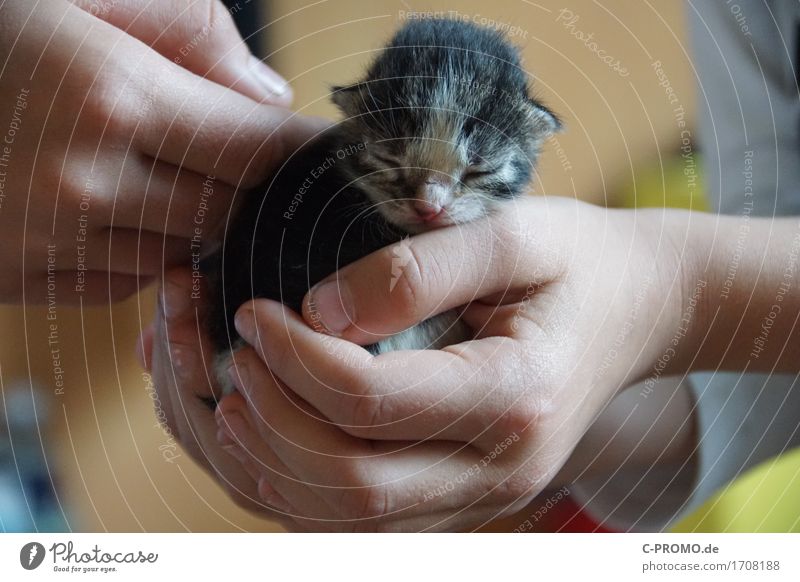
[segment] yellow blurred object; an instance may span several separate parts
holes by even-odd
[[[735,481],[721,493],[709,500],[693,514],[686,518],[673,529],[677,532],[725,532],[744,533],[757,532],[796,533],[800,531],[800,449],[783,454],[756,467]]]
[[[635,168],[635,181],[627,187],[623,187],[619,193],[621,206],[628,208],[660,207],[681,208],[707,212],[709,205],[700,168],[703,159],[694,152],[684,158],[679,151],[672,156],[664,158],[655,163]]]

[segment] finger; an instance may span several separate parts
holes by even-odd
[[[528,286],[533,278],[546,282],[553,280],[562,272],[558,254],[550,252],[548,236],[557,241],[561,235],[548,232],[545,207],[540,208],[533,225],[527,224],[523,233],[521,216],[531,216],[530,201],[513,202],[497,216],[454,227],[431,231],[380,250],[346,267],[313,287],[303,301],[303,316],[319,330],[361,344],[369,344],[399,332],[434,315],[491,295],[503,294],[512,289]]]
[[[523,429],[525,415],[530,414],[530,387],[537,382],[536,370],[524,370],[518,364],[524,345],[510,338],[488,338],[438,350],[402,351],[372,356],[362,348],[344,340],[316,333],[294,312],[278,303],[266,300],[256,300],[243,306],[236,316],[237,330],[248,343],[257,349],[272,372],[331,421],[351,435],[362,438],[388,440],[456,440],[494,447],[497,431],[510,432]]]
[[[192,281],[190,271],[183,269],[176,269],[166,274],[162,291],[159,295],[153,355],[153,379],[160,401],[170,408],[167,417],[171,428],[186,451],[209,472],[221,481],[231,497],[240,505],[253,509],[259,508],[256,483],[242,468],[240,463],[221,449],[216,440],[217,428],[213,410],[207,405],[215,390],[214,380],[204,355],[211,353],[208,340],[200,326],[203,310],[192,298],[191,289]]]
[[[295,518],[312,517],[319,519],[334,519],[334,511],[302,481],[297,478],[280,460],[266,444],[254,427],[256,423],[253,419],[246,403],[240,394],[231,394],[222,400],[216,414],[218,425],[254,463],[259,473],[257,478],[260,488],[259,492],[265,504],[273,506]],[[278,497],[270,498],[272,488]],[[281,499],[289,507],[280,507]]]
[[[517,340],[530,340],[542,341],[541,322],[558,320],[560,313],[552,289],[525,296],[518,302],[506,305],[485,304],[481,302],[473,302],[461,314],[462,320],[475,332],[475,339],[508,337]],[[540,344],[540,348],[544,348],[547,344]]]
[[[277,74],[252,55],[240,35],[227,9],[217,0],[162,0],[144,3],[139,0],[120,0],[104,3],[93,0],[72,0],[79,6],[91,14],[123,30],[149,46],[165,57],[194,73],[256,100],[283,106],[290,106],[292,95],[288,84]]]
[[[70,27],[88,26],[98,31],[91,50],[103,52],[103,60],[90,84],[82,114],[91,116],[94,124],[104,128],[104,136],[110,140],[124,140],[122,146],[132,145],[136,150],[159,160],[183,167],[202,175],[211,175],[231,185],[253,187],[260,183],[272,168],[330,123],[297,115],[284,108],[260,104],[245,96],[195,74],[167,59],[136,39],[119,31],[107,23],[81,13],[82,18],[71,19]],[[95,81],[108,78],[114,79],[113,83]]]
[[[158,63],[162,66],[156,70],[163,77],[152,80],[158,88],[157,95],[158,107],[152,107],[149,115],[142,117],[134,135],[134,145],[150,156],[191,170],[202,175],[212,175],[233,186],[250,188],[258,185],[276,165],[328,126],[328,122],[302,116],[283,108],[257,104],[243,96],[196,76],[170,63]],[[149,56],[141,60],[146,61],[156,57]]]
[[[406,512],[398,512],[386,517],[377,517],[362,519],[347,519],[337,512],[341,507],[331,508],[312,492],[318,488],[299,481],[277,457],[253,427],[253,416],[258,414],[249,408],[238,393],[221,400],[216,419],[231,433],[227,438],[236,440],[237,458],[244,459],[244,450],[254,456],[242,462],[248,464],[261,465],[263,472],[259,480],[259,494],[266,505],[274,507],[292,517],[305,528],[312,531],[395,531],[399,532],[434,531],[450,531],[481,526],[491,520],[516,511],[516,504],[510,502],[499,504],[482,490],[476,492],[473,500],[466,504],[443,510],[438,509],[440,499],[451,495],[457,485],[462,485],[471,475],[452,475],[450,480],[434,485],[423,497],[423,503],[409,508]],[[481,470],[480,463],[474,472]]]
[[[109,186],[116,192],[113,218],[111,223],[114,227],[144,230],[186,238],[198,237],[204,240],[212,238],[228,212],[234,197],[234,188],[210,176],[204,176],[146,156],[137,159],[133,156],[128,156],[119,183]]]
[[[105,230],[93,236],[81,250],[82,266],[94,271],[107,270],[115,274],[143,277],[157,277],[165,270],[180,264],[189,263],[192,252],[189,239],[161,235],[153,232],[128,229]]]
[[[461,488],[442,503],[457,505],[470,498],[475,487],[482,490],[492,477],[494,470],[490,465],[476,472],[474,465],[482,458],[468,445],[451,442],[372,442],[354,438],[319,417],[319,413],[280,383],[268,380],[270,373],[252,350],[243,350],[235,355],[239,390],[247,401],[264,442],[297,477],[311,487],[332,507],[344,509],[338,514],[346,519],[363,519],[415,511],[432,485],[465,471],[474,477],[469,487]]]

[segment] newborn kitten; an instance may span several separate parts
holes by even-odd
[[[522,194],[530,179],[541,143],[561,126],[554,115],[531,97],[517,49],[496,32],[461,20],[413,20],[400,29],[372,64],[363,80],[347,87],[334,87],[332,98],[346,118],[297,152],[259,189],[247,195],[228,230],[222,249],[206,264],[212,291],[209,326],[217,354],[218,377],[228,392],[231,384],[225,375],[230,353],[242,344],[232,324],[237,307],[255,296],[274,299],[299,312],[303,297],[313,285],[340,268],[380,248],[397,242],[401,260],[405,236],[435,228],[467,222],[486,216],[505,201]],[[367,348],[374,354],[399,349],[435,349],[471,338],[471,332],[452,310]]]

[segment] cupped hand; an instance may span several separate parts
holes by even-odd
[[[470,529],[522,508],[554,478],[596,416],[620,389],[650,374],[658,356],[677,328],[685,276],[680,259],[679,228],[665,229],[662,211],[611,211],[564,198],[522,199],[491,218],[420,235],[401,245],[383,249],[339,271],[309,291],[301,316],[270,300],[256,300],[241,307],[236,317],[237,330],[253,348],[240,351],[230,372],[240,392],[221,401],[218,419],[222,440],[257,473],[261,499],[291,518],[297,526],[309,529],[390,531]],[[475,339],[439,350],[401,351],[374,356],[361,347],[445,310],[467,305],[462,317],[475,330]]]
[[[166,274],[158,295],[158,307],[154,322],[142,335],[138,346],[140,363],[149,371],[158,396],[159,418],[187,453],[218,481],[232,499],[242,507],[281,522],[284,517],[262,502],[257,493],[258,469],[227,442],[219,441],[214,409],[219,392],[212,367],[213,351],[204,329],[205,303],[197,300],[198,293],[204,298],[206,291],[205,284],[194,279],[189,269],[173,269]]]
[[[284,81],[249,53],[224,6],[217,0],[144,2],[140,0],[27,2],[12,0],[0,6],[0,228],[5,242],[0,249],[5,272],[0,284],[0,302],[44,302],[51,290],[62,303],[103,303],[123,298],[160,273],[163,266],[186,263],[212,245],[231,206],[236,188],[258,184],[269,167],[308,136],[308,125],[282,107],[288,105],[292,95]]]

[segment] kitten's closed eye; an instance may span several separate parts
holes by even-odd
[[[482,178],[494,175],[497,171],[497,168],[483,169],[468,169],[462,174],[461,180],[464,182],[472,180],[476,180]]]
[[[397,158],[392,157],[386,154],[379,153],[375,152],[371,152],[372,158],[390,167],[398,167],[402,165],[402,161]]]

